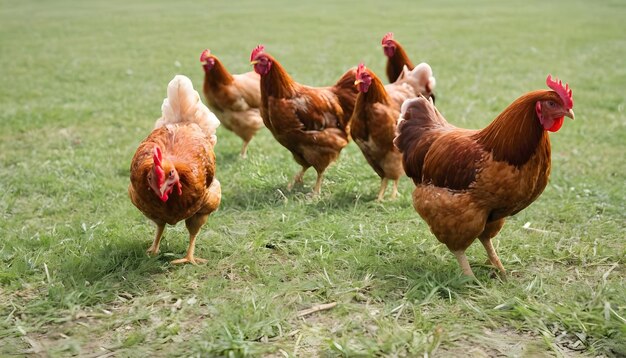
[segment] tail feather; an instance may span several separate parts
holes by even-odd
[[[433,132],[449,125],[433,105],[431,101],[420,95],[419,97],[407,100],[402,104],[400,118],[396,130],[396,137],[394,140],[394,144],[402,154],[403,160],[403,166],[407,175],[416,183],[421,182],[424,159],[432,143],[438,136]]]
[[[333,90],[337,96],[344,113],[343,119],[341,117],[341,122],[343,129],[346,129],[352,114],[358,93],[357,85],[355,87],[356,75],[356,67],[353,67],[346,72],[336,83],[333,87]]]
[[[162,116],[155,124],[155,128],[170,124],[187,124],[194,123],[198,125],[213,142],[215,139],[216,130],[220,123],[216,116],[203,104],[197,91],[194,90],[192,82],[188,77],[181,75],[177,75],[169,82],[167,90],[167,98],[164,99],[162,106]]]
[[[356,67],[352,67],[354,68],[351,68],[343,74],[341,78],[337,81],[334,87],[343,89],[347,89],[351,91],[358,92],[355,88],[357,87],[354,84],[354,83],[356,79]]]
[[[434,89],[436,85],[436,80],[433,74],[432,69],[429,64],[425,63],[421,63],[410,70],[405,67],[402,74],[399,79],[404,78],[406,82],[410,84],[413,88],[416,94],[421,94],[427,97],[432,95]]]

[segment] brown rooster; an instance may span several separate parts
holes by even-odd
[[[230,74],[218,58],[212,54],[208,48],[202,52],[200,59],[205,72],[203,91],[209,107],[215,112],[225,128],[233,132],[244,141],[240,155],[245,159],[248,145],[252,138],[263,125],[263,121],[260,115],[260,89],[259,84],[260,78],[258,74],[252,71],[242,74]]]
[[[383,47],[384,54],[387,56],[386,73],[391,84],[396,81],[402,73],[405,66],[411,71],[414,67],[414,66],[402,46],[395,40],[392,32],[388,32],[383,38],[381,43]]]
[[[392,199],[396,198],[399,178],[405,173],[402,167],[402,155],[393,144],[397,122],[399,115],[399,108],[388,95],[380,79],[370,70],[361,63],[357,68],[356,83],[359,92],[350,124],[350,133],[355,142],[361,150],[370,165],[382,180],[377,200],[382,201],[389,180],[393,180],[393,190],[391,195]]]
[[[216,141],[215,132],[220,123],[215,116],[201,101],[191,82],[186,76],[177,75],[168,85],[168,97],[163,101],[162,116],[156,123],[155,128],[139,146],[131,162],[130,184],[128,190],[131,201],[144,215],[156,223],[157,227],[156,237],[148,250],[149,254],[156,255],[159,251],[160,240],[166,224],[174,225],[183,219],[190,234],[190,241],[187,254],[184,258],[172,261],[173,264],[189,262],[195,263],[207,261],[194,256],[195,242],[199,230],[206,222],[210,213],[218,208],[221,197],[221,189],[219,181],[215,177],[215,158],[213,147]]]
[[[429,100],[422,97],[409,100],[402,105],[401,116],[394,143],[403,154],[403,165],[406,173],[416,185],[413,195],[413,204],[417,212],[428,224],[433,234],[455,254],[464,274],[473,276],[465,251],[477,237],[486,249],[490,262],[499,269],[504,278],[505,270],[494,249],[491,240],[501,229],[507,217],[515,214],[527,207],[539,196],[547,185],[551,166],[551,148],[547,131],[555,132],[560,129],[565,116],[574,119],[572,91],[566,86],[548,76],[547,85],[553,90],[537,90],[525,94],[513,102],[483,130],[471,130],[456,128],[448,123]]]
[[[264,47],[260,45],[251,52],[251,63],[256,71],[261,77],[261,113],[264,123],[278,142],[291,152],[296,162],[302,166],[301,171],[297,173],[288,187],[290,190],[294,183],[301,183],[306,170],[312,166],[317,171],[317,180],[313,190],[313,195],[319,195],[324,172],[329,165],[338,158],[340,151],[349,143],[348,126],[356,98],[357,91],[354,85],[356,69],[351,69],[344,74],[334,86],[319,88],[305,86],[294,81],[278,61],[264,51]]]

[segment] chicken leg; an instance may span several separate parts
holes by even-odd
[[[386,178],[382,178],[380,187],[379,192],[377,197],[377,201],[379,201],[379,202],[383,200],[384,194],[386,190],[388,182],[388,179]]]
[[[199,214],[199,213],[185,220],[185,224],[189,232],[190,236],[190,241],[186,256],[184,258],[178,259],[171,261],[171,264],[175,264],[190,263],[195,264],[202,263],[206,263],[207,260],[200,258],[194,256],[195,246],[195,242],[197,235],[201,228],[206,222],[208,218],[209,214]]]
[[[250,141],[248,140],[249,141],[244,141],[242,147],[240,154],[240,155],[242,159],[246,159],[247,157],[247,148],[249,144]]]
[[[291,191],[294,185],[297,184],[301,184],[303,181],[303,179],[305,172],[308,168],[308,167],[303,166],[301,170],[295,175],[292,181],[288,184],[287,189],[287,190]]]
[[[492,244],[491,239],[496,236],[503,226],[505,221],[503,218],[499,220],[490,222],[486,224],[484,230],[479,237],[479,239],[487,252],[488,257],[491,264],[497,268],[500,272],[501,277],[505,279],[506,272]]]
[[[469,276],[474,276],[473,272],[470,266],[466,255],[464,250],[459,250],[457,251],[453,251],[454,254],[462,270],[464,275]]]
[[[501,262],[491,242],[491,238],[486,238],[488,239],[480,239],[480,240],[484,247],[487,252],[489,260],[500,272],[501,277],[504,278],[506,275],[506,271]]]
[[[157,229],[155,238],[151,246],[146,251],[148,255],[153,256],[157,255],[159,253],[159,249],[160,243],[165,227],[165,223],[156,223],[157,225]]]
[[[317,177],[315,185],[312,193],[313,197],[319,196],[321,192],[321,187],[323,179],[323,171],[318,171],[317,173]]]
[[[399,179],[395,179],[393,183],[391,198],[392,199],[396,199],[398,194],[398,187]]]

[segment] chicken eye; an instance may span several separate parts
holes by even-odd
[[[556,105],[557,104],[553,101],[548,101],[548,103],[547,103],[549,107],[555,107]]]

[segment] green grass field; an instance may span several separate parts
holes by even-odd
[[[0,1],[0,356],[102,357],[189,356],[415,356],[626,356],[626,240],[626,119],[625,112],[626,4],[622,1],[439,2],[237,1]],[[241,141],[223,128],[218,129],[217,161],[223,196],[221,209],[210,217],[198,240],[196,254],[210,261],[205,265],[170,266],[169,260],[183,256],[189,241],[183,224],[167,229],[159,257],[145,256],[155,228],[131,203],[127,195],[130,161],[138,144],[151,131],[172,76],[185,73],[200,90],[203,76],[198,57],[207,46],[235,73],[248,71],[251,48],[262,42],[299,83],[329,86],[348,68],[362,61],[383,77],[385,61],[379,39],[392,30],[415,62],[429,61],[437,79],[437,106],[450,122],[467,129],[484,127],[520,94],[544,87],[547,73],[558,76],[573,87],[576,118],[552,135],[553,171],[546,192],[531,206],[508,221],[495,244],[510,277],[506,283],[494,278],[481,244],[467,250],[478,281],[464,279],[453,255],[437,241],[411,206],[411,180],[402,178],[399,200],[375,202],[379,179],[352,142],[326,174],[319,201],[307,198],[315,179],[314,170],[306,174],[305,186],[288,193],[286,184],[299,167],[265,129],[251,143],[246,161],[238,158]],[[299,318],[298,312],[316,305],[337,302],[334,308]]]

